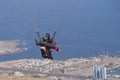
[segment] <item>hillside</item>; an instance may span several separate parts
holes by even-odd
[[[83,79],[83,80],[87,79],[91,80],[93,75],[93,65],[96,65],[103,66],[107,67],[107,70],[111,70],[117,68],[119,68],[120,66],[120,57],[114,57],[103,55],[101,55],[97,57],[85,58],[74,58],[66,60],[55,60],[41,59],[43,60],[37,59],[28,59],[16,60],[12,61],[0,62],[0,75],[17,76],[22,76],[26,77],[29,76],[35,78],[44,78],[50,80],[48,79],[55,80],[79,80]]]

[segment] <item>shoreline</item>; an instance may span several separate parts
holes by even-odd
[[[107,72],[111,71],[112,70],[119,69],[120,67],[120,56],[113,56],[106,54],[100,54],[102,55],[88,57],[74,58],[63,60],[57,60],[39,59],[32,59],[34,58],[27,59],[9,60],[0,62],[0,75],[13,76],[20,76],[29,77],[27,76],[34,78],[38,77],[39,78],[44,78],[49,80],[50,77],[52,79],[50,80],[54,80],[53,78],[64,80],[72,79],[73,80],[82,79],[80,80],[84,79],[84,80],[88,78],[89,79],[91,80],[93,75],[93,67],[94,65],[103,66],[107,68]],[[23,46],[23,42],[22,42],[19,40],[12,40],[10,41],[0,41],[0,55],[5,55],[14,53],[19,52],[24,50]],[[109,78],[113,78],[111,75]]]
[[[107,68],[107,71],[119,68],[120,66],[120,57],[116,56],[112,57],[114,56],[102,55],[100,55],[96,57],[84,58],[74,58],[66,60],[55,60],[41,59],[43,60],[39,59],[26,59],[14,60],[10,61],[0,62],[0,71],[1,71],[0,73],[3,73],[9,75],[12,71],[12,73],[19,72],[25,76],[29,76],[28,75],[32,77],[38,76],[39,77],[44,77],[42,78],[46,77],[55,76],[53,77],[59,78],[64,77],[64,79],[69,78],[67,77],[74,78],[72,77],[76,78],[72,80],[74,80],[82,77],[93,76],[93,72],[92,70],[94,65],[96,65],[103,66]],[[12,75],[14,75],[13,73]],[[67,76],[64,76],[65,75]]]
[[[10,40],[8,41],[0,41],[0,55],[13,54],[11,53],[21,52],[25,50],[22,46],[23,46],[23,42],[19,40]]]

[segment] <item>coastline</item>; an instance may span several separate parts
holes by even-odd
[[[23,45],[22,41],[18,40],[12,40],[8,41],[0,41],[0,55],[2,55],[14,53],[24,51],[24,48],[22,48],[22,43]]]
[[[47,80],[54,80],[54,78],[64,80],[72,79],[71,80],[87,79],[92,80],[93,78],[93,67],[94,65],[103,66],[107,68],[107,72],[110,72],[112,70],[119,69],[120,67],[120,56],[112,56],[105,54],[107,55],[101,55],[85,58],[73,58],[65,60],[57,60],[39,59],[32,59],[34,58],[28,59],[22,59],[18,60],[4,61],[0,62],[0,77],[3,78],[5,77],[3,76],[9,77],[11,80],[11,77],[22,77],[30,79],[31,78],[36,80],[36,78],[41,78]],[[24,43],[19,40],[13,40],[9,41],[0,41],[0,55],[10,54],[12,53],[19,52],[24,50],[22,46],[23,44]],[[108,75],[108,78],[112,80],[112,79],[117,80],[117,78],[120,79],[120,75],[114,75],[112,76]],[[31,77],[29,78],[27,77]]]
[[[116,69],[120,67],[120,57],[116,56],[112,57],[114,56],[102,55],[100,55],[96,57],[84,58],[74,58],[66,60],[55,60],[41,59],[43,60],[39,59],[26,59],[16,60],[10,61],[0,62],[0,74],[1,72],[0,76],[2,74],[11,75],[15,75],[16,72],[18,72],[24,76],[36,77],[45,78],[46,76],[47,80],[49,78],[54,78],[54,77],[58,79],[65,80],[69,79],[76,80],[81,78],[81,80],[82,80],[82,78],[86,79],[89,78],[90,80],[93,75],[93,66],[96,65],[103,66],[107,68],[107,72],[111,70]],[[115,77],[110,76],[108,77],[109,79],[111,78],[113,79]],[[50,79],[53,80],[55,79]],[[118,79],[120,79],[119,77]]]

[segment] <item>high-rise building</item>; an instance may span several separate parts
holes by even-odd
[[[94,67],[93,65],[94,78],[95,79],[99,79],[106,80],[107,78],[106,67],[100,66],[95,65]]]

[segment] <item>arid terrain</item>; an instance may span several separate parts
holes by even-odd
[[[87,58],[74,58],[66,60],[58,60],[40,59],[24,59],[8,61],[0,62],[0,80],[93,80],[93,66],[95,65],[102,66],[107,68],[107,72],[114,69],[120,68],[120,57],[116,56],[103,55],[99,55],[99,56]],[[24,49],[20,46],[22,45],[21,41],[17,40],[12,40],[14,41],[0,41],[0,55],[12,53],[18,52],[23,50]],[[109,76],[108,79],[111,80],[118,80],[120,79],[119,75],[118,77],[113,76]]]
[[[92,80],[93,72],[93,67],[94,65],[105,66],[107,69],[107,71],[117,68],[120,68],[120,57],[115,57],[103,55],[100,55],[100,56],[88,58],[75,58],[67,60],[54,60],[42,59],[44,60],[36,59],[27,59],[17,60],[2,62],[0,62],[0,75],[16,76],[29,77],[27,76],[35,78],[35,80],[36,80],[36,78],[48,79],[53,80],[83,80],[87,79]],[[111,76],[110,78],[113,79]],[[115,77],[114,79],[115,80]],[[116,79],[117,80],[117,77]]]
[[[0,55],[2,55],[12,53],[19,52],[24,50],[24,48],[22,48],[22,42],[18,40],[12,40],[10,41],[0,41]]]
[[[38,78],[28,77],[24,77],[14,76],[10,76],[0,75],[0,80],[46,80],[48,79]]]

